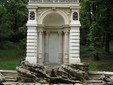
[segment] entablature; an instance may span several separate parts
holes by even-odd
[[[44,7],[62,7],[60,8],[69,7],[67,8],[72,7],[79,7],[80,5],[79,0],[29,0],[29,1],[28,5],[31,6]]]
[[[42,3],[79,3],[79,0],[29,0],[29,2],[33,2]]]

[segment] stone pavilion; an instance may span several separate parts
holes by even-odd
[[[29,61],[30,63],[37,64],[37,63],[45,65],[53,65],[72,64],[76,64],[81,62],[80,59],[80,50],[79,52],[80,46],[80,27],[81,25],[79,19],[79,11],[80,7],[79,0],[29,0],[28,6],[27,7],[29,12],[28,16],[28,20],[26,25],[27,27],[27,48],[26,61]]]

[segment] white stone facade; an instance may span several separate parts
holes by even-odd
[[[37,63],[41,64],[50,65],[56,65],[67,64],[71,64],[80,63],[80,50],[79,52],[80,46],[80,30],[79,11],[80,7],[79,4],[79,0],[45,0],[30,0],[28,6],[29,13],[28,17],[27,28],[27,49],[26,60],[30,62],[31,63],[37,64]]]

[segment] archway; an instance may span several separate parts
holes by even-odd
[[[44,19],[50,14],[56,14],[60,16],[60,18],[61,16],[64,21],[65,26],[66,25],[69,24],[69,19],[65,12],[64,12],[61,10],[57,9],[53,10],[50,9],[45,11],[39,16],[38,20],[38,24],[43,24]]]
[[[49,14],[44,18],[43,23],[45,26],[59,26],[59,27],[63,26],[65,22],[64,21],[63,17],[57,13],[53,13],[55,12]]]
[[[44,55],[44,60],[45,64],[50,64],[55,65],[62,64],[63,62],[62,58],[63,60],[63,29],[64,29],[63,27],[65,23],[65,22],[63,18],[60,14],[53,12],[51,13],[50,13],[44,17],[43,21],[44,29],[43,27],[44,35],[43,33],[44,38],[43,49],[44,53],[43,51]]]

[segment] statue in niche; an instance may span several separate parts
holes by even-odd
[[[30,13],[30,20],[35,20],[35,13],[36,12],[32,11]]]
[[[75,12],[73,14],[73,20],[78,20],[78,14],[79,13]]]

